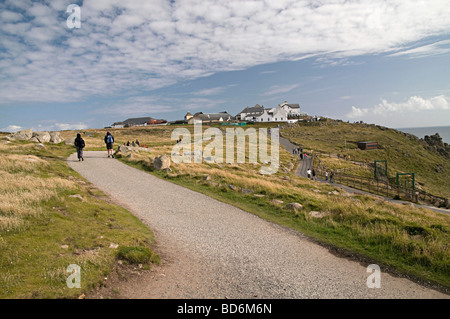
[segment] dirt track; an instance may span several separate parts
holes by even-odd
[[[404,278],[395,277],[381,270],[381,288],[368,288],[366,283],[369,275],[366,270],[368,265],[337,256],[328,250],[296,232],[263,220],[241,210],[158,178],[106,157],[106,152],[85,152],[85,162],[78,162],[74,153],[68,160],[70,166],[121,205],[143,220],[155,234],[163,263],[147,276],[130,281],[120,287],[120,297],[127,298],[449,298],[444,294],[422,286]]]

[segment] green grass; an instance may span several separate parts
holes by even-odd
[[[88,183],[67,165],[65,158],[75,150],[63,144],[55,145],[46,144],[46,149],[37,149],[32,144],[24,142],[15,142],[2,147],[2,155],[27,156],[31,154],[45,161],[49,165],[41,165],[32,170],[26,167],[22,170],[16,165],[14,169],[14,177],[28,176],[34,180],[40,180],[43,188],[50,187],[51,181],[59,179],[67,181],[67,187],[58,187],[51,198],[40,201],[38,207],[40,214],[24,216],[20,227],[0,230],[0,294],[0,298],[75,298],[83,293],[87,293],[95,287],[101,285],[117,262],[117,249],[111,248],[111,244],[145,250],[150,253],[154,240],[152,232],[137,218],[128,211],[116,205],[109,203],[107,197],[100,191]],[[66,282],[70,274],[66,270],[71,263],[81,266],[81,288],[68,288]],[[9,217],[12,212],[0,211],[0,216]],[[157,257],[152,255],[151,261],[157,261]],[[82,199],[70,195],[81,195]]]
[[[318,183],[281,171],[271,176],[260,177],[257,172],[258,167],[247,164],[232,165],[202,164],[172,164],[172,173],[152,170],[149,159],[160,152],[156,151],[152,154],[136,154],[130,156],[118,157],[121,161],[174,183],[204,194],[252,213],[265,219],[296,230],[323,244],[339,248],[414,277],[437,283],[445,287],[450,288],[450,257],[449,248],[450,216],[434,212],[426,209],[391,203],[365,195],[346,195],[337,189],[331,185]],[[296,213],[286,208],[286,203],[299,202],[305,207]],[[286,163],[294,159],[286,152],[280,150],[281,162]],[[310,215],[311,211],[326,212],[326,216],[322,218],[315,218]],[[245,194],[240,189],[250,189],[255,193]],[[273,204],[272,199],[282,200],[284,204]],[[329,194],[332,190],[338,190],[340,195]],[[230,183],[238,188],[235,191],[229,188]],[[284,175],[289,175],[289,180],[282,179]],[[257,197],[253,194],[261,194],[265,197]],[[209,174],[208,180],[203,178]]]
[[[352,161],[372,163],[376,160],[388,160],[388,172],[390,177],[395,177],[397,173],[415,173],[416,186],[434,195],[450,198],[450,159],[429,151],[425,148],[425,144],[412,135],[403,133],[396,130],[374,125],[364,124],[354,124],[342,122],[325,121],[321,122],[299,124],[287,126],[281,130],[281,135],[300,145],[308,152],[312,151],[316,154],[334,154],[349,155]],[[360,151],[355,143],[359,141],[374,141],[379,143],[380,149]],[[332,168],[349,167],[348,161],[341,160],[340,162],[333,162]],[[366,176],[373,172],[364,172],[356,170],[357,175]],[[440,164],[444,170],[438,174],[435,169]]]

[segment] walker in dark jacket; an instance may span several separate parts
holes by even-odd
[[[76,147],[78,159],[84,161],[83,152],[83,148],[85,147],[85,143],[81,136],[82,135],[78,133],[76,138],[74,142],[75,147]]]
[[[108,131],[104,138],[104,142],[105,141],[108,154],[108,157],[110,157],[114,158],[113,151],[113,147],[114,139],[113,135],[109,132]]]

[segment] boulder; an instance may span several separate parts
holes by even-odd
[[[63,139],[61,137],[59,132],[51,132],[50,135],[50,141],[48,142],[55,144],[57,144],[63,142]]]
[[[28,141],[36,143],[40,143],[39,139],[37,137],[33,137]]]
[[[153,162],[153,167],[158,170],[162,170],[168,168],[170,168],[171,162],[170,157],[166,155],[161,155],[163,156],[155,157],[155,158]]]
[[[38,148],[45,148],[45,145],[41,143],[37,143],[35,146]]]
[[[286,206],[286,208],[291,210],[298,211],[302,209],[303,209],[303,205],[302,205],[298,203],[288,203]]]
[[[46,143],[50,142],[51,137],[50,136],[49,132],[43,131],[45,132],[38,131],[37,132],[33,132],[32,137],[37,139],[40,143]]]
[[[72,137],[68,138],[65,140],[64,141],[65,145],[74,145],[75,139],[75,137]]]
[[[322,212],[312,211],[310,213],[309,211],[309,215],[312,217],[317,218],[322,218],[330,214],[329,212]]]
[[[33,133],[31,129],[26,129],[28,130],[23,130],[15,133],[10,136],[16,140],[28,140],[32,138],[33,137],[32,135]]]
[[[240,192],[244,194],[253,194],[254,192],[253,190],[249,189],[241,189]]]
[[[272,203],[276,205],[280,205],[284,203],[282,200],[274,199],[272,199],[271,202]]]
[[[237,190],[237,187],[235,186],[230,184],[230,185],[227,186],[232,190],[235,191]]]

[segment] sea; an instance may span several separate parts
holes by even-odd
[[[438,133],[444,142],[450,144],[450,126],[439,126],[435,127],[427,127],[405,128],[396,128],[396,130],[412,134],[418,137],[419,138],[424,138],[425,135],[433,135],[436,133]]]

